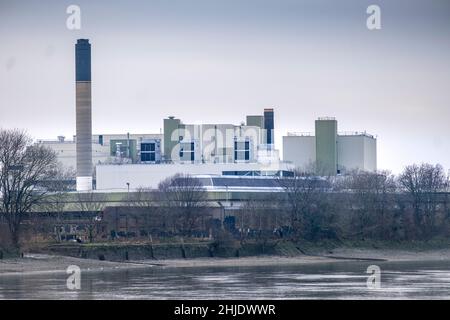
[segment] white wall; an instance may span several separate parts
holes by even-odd
[[[281,163],[275,163],[263,165],[256,163],[229,163],[213,164],[209,163],[205,164],[179,164],[135,164],[113,165],[100,165],[96,166],[97,190],[120,191],[127,190],[127,182],[130,183],[130,190],[134,190],[140,187],[153,188],[157,188],[159,182],[168,177],[172,176],[177,173],[181,173],[194,175],[207,174],[214,174],[221,175],[223,171],[233,171],[256,170],[268,171],[289,170],[291,166]]]
[[[358,169],[368,171],[377,171],[377,154],[376,139],[362,134],[360,135],[338,135],[337,140],[337,156],[338,168],[343,171],[347,170]],[[283,161],[291,162],[295,167],[304,169],[316,162],[316,155],[315,136],[283,136]]]
[[[256,161],[257,148],[261,140],[261,128],[254,126],[237,126],[230,124],[204,124],[200,126],[201,128],[201,137],[200,137],[202,152],[204,161],[208,162],[212,162],[216,161],[217,163],[230,162],[234,162],[234,137],[241,138],[249,137],[252,143],[251,144],[250,161]],[[224,148],[225,150],[225,156],[224,153]],[[213,156],[216,152],[217,154]]]
[[[65,168],[71,168],[76,169],[76,143],[72,142],[61,142],[51,141],[47,142],[45,141],[40,143],[47,147],[48,147],[55,151],[57,155],[57,160],[62,163]],[[110,156],[110,147],[97,144],[92,144],[92,152],[93,162],[94,166],[100,162],[106,161]]]
[[[338,168],[343,171],[348,170],[356,169],[368,171],[376,171],[376,139],[363,135],[340,135],[337,140],[338,148]]]
[[[348,170],[357,169],[364,170],[364,140],[362,136],[339,136],[337,139],[337,149],[338,169],[344,172]]]
[[[377,154],[376,139],[371,138],[369,137],[365,137],[364,142],[365,151],[364,164],[366,170],[372,171],[376,171],[377,169]]]
[[[283,161],[293,162],[292,163],[295,167],[305,169],[316,161],[316,153],[315,136],[283,136]]]

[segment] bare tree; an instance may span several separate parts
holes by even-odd
[[[21,224],[25,214],[29,213],[44,200],[49,191],[44,187],[45,181],[51,180],[57,170],[57,165],[56,154],[50,149],[38,144],[33,145],[31,139],[25,132],[15,129],[12,130],[0,130],[0,191],[1,197],[0,212],[7,221],[11,237],[12,244],[16,249],[20,248],[20,238]]]
[[[156,194],[155,190],[149,188],[139,187],[133,194],[131,198],[129,200],[131,204],[137,207],[141,207],[148,208],[154,207],[158,199],[157,192]]]
[[[167,223],[167,217],[163,213],[161,209],[158,205],[158,196],[157,192],[153,189],[141,187],[134,192],[132,197],[130,200],[133,206],[144,210],[144,216],[142,225],[145,229],[145,231],[149,239],[152,239],[151,235],[151,231],[154,220],[157,219],[161,226],[165,227]]]
[[[62,217],[65,210],[69,201],[69,196],[68,192],[75,188],[74,182],[76,175],[75,169],[71,168],[64,169],[61,163],[59,163],[54,174],[51,181],[48,181],[46,184],[49,193],[43,206],[49,214],[54,216],[56,224],[52,224],[55,228],[57,242],[61,242],[61,229]]]
[[[352,214],[350,215],[351,221],[348,226],[353,230],[352,235],[357,235],[362,237],[369,236],[378,236],[384,238],[391,236],[395,225],[394,217],[392,209],[392,196],[396,189],[395,177],[389,171],[375,172],[370,172],[354,170],[347,175],[339,186],[341,190],[349,191],[351,203],[350,207]]]
[[[323,224],[323,212],[318,210],[324,205],[325,195],[325,191],[330,187],[330,183],[327,178],[319,177],[313,175],[309,172],[295,170],[293,177],[282,177],[278,180],[280,185],[283,189],[286,197],[290,219],[290,226],[298,238],[315,239],[325,226]]]
[[[249,235],[253,237],[262,245],[262,250],[264,251],[268,242],[276,235],[280,234],[276,232],[279,230],[280,215],[281,211],[278,203],[273,195],[266,195],[264,199],[251,198],[244,201],[241,209],[237,211],[237,223],[241,232],[240,233],[241,238],[240,239],[242,245]],[[247,234],[249,230],[252,234]]]
[[[174,225],[175,229],[180,229],[181,232],[185,234],[191,234],[195,227],[199,222],[207,200],[207,193],[202,183],[199,179],[187,174],[175,174],[175,175],[166,179],[159,183],[158,188],[160,199],[166,209],[166,213],[174,217]]]
[[[434,165],[423,163],[425,164],[418,165],[414,164],[406,167],[399,178],[399,182],[403,189],[409,196],[412,202],[414,213],[414,221],[417,231],[421,232],[423,236],[430,237],[436,225],[436,216],[438,204],[437,197],[439,192],[445,191],[448,185],[448,180],[441,165]]]
[[[82,212],[98,212],[102,210],[105,205],[106,199],[106,198],[104,194],[91,191],[87,192],[78,192],[76,195],[76,205],[78,210]]]

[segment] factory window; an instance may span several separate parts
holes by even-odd
[[[182,161],[194,161],[195,159],[195,143],[193,142],[184,142],[180,143],[180,149],[179,154],[181,162]]]
[[[234,160],[237,161],[249,161],[250,159],[250,143],[249,139],[244,140],[246,141],[234,141]]]
[[[141,156],[141,161],[146,162],[154,162],[155,160],[155,153],[142,153]]]
[[[141,143],[141,162],[152,162],[156,161],[156,148],[155,143]]]
[[[141,146],[141,153],[142,151],[147,152],[155,152],[155,143],[142,143]]]
[[[103,145],[103,135],[99,135],[99,144],[102,145]]]

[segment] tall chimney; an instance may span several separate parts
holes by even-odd
[[[91,109],[91,46],[88,39],[78,39],[75,46],[76,66],[76,145],[77,167],[76,187],[77,191],[88,191],[92,190],[92,175],[93,171],[92,164],[92,132]]]
[[[265,109],[264,110],[264,128],[266,131],[266,143],[268,147],[268,148],[272,149],[274,144],[274,109],[272,108],[267,108]]]

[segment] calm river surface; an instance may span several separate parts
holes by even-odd
[[[450,262],[435,261],[429,262],[342,262],[326,264],[271,267],[257,267],[171,268],[163,269],[159,268],[91,273],[82,273],[81,291],[69,291],[66,286],[67,276],[63,274],[23,276],[0,277],[0,299],[7,299],[450,299]],[[369,290],[366,285],[367,276],[366,269],[370,264],[377,264],[381,269],[381,288]]]

